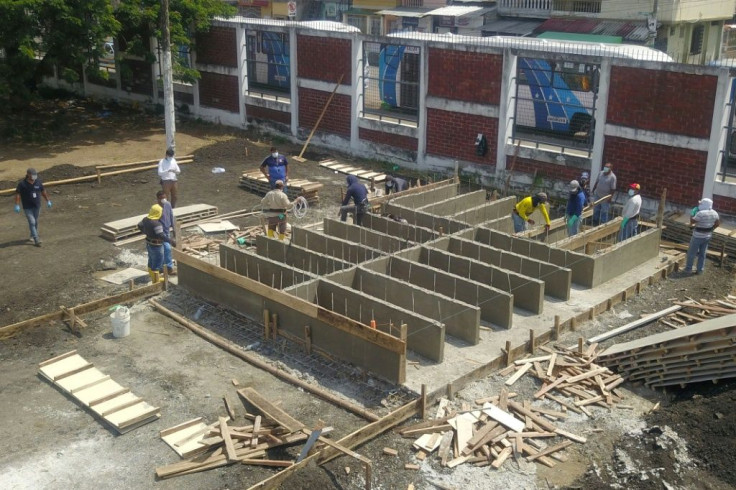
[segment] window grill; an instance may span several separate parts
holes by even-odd
[[[362,117],[373,118],[394,122],[400,124],[408,121],[416,123],[418,116],[420,64],[420,47],[370,42],[364,42],[363,47],[363,104]]]
[[[271,94],[277,96],[290,93],[290,58],[289,37],[288,33],[258,30],[260,31],[250,31],[246,35],[247,88],[248,92]]]

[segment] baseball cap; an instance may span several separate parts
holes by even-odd
[[[631,183],[629,187],[631,189],[638,191],[640,190],[640,185],[637,183]]]
[[[569,185],[574,190],[579,188],[580,186],[579,182],[576,180],[572,180]]]
[[[276,186],[283,186],[284,184],[283,180],[279,180],[281,179],[277,180],[276,180],[274,184]]]

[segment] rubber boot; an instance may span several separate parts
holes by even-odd
[[[157,276],[156,278],[157,273],[150,268],[147,269],[152,283],[157,283],[158,281]]]
[[[275,238],[275,231],[271,229],[268,229],[267,234],[268,237],[271,238]]]
[[[283,241],[285,238],[285,234],[279,234],[279,240]]]

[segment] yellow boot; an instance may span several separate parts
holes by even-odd
[[[275,238],[275,231],[271,229],[268,229],[267,234],[268,237],[271,238]]]
[[[154,283],[158,282],[156,276],[157,273],[150,268],[148,268],[149,277],[151,278],[152,283]]]

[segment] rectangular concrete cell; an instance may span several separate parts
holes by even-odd
[[[455,237],[449,237],[445,240],[449,242],[447,249],[451,253],[467,257],[530,277],[544,281],[545,285],[545,293],[553,297],[568,300],[570,296],[570,292],[572,273],[570,269],[564,268],[542,261],[469,240]]]
[[[258,281],[276,289],[282,289],[301,282],[312,279],[312,275],[296,269],[287,264],[266,257],[255,255],[226,244],[221,244],[219,248],[220,256],[220,266],[231,271]]]
[[[260,295],[254,294],[226,283],[226,282],[181,262],[177,263],[178,276],[178,285],[195,295],[214,303],[223,305],[251,318],[257,319],[262,317],[263,307],[263,299]]]
[[[400,325],[406,324],[408,328],[407,347],[433,361],[442,362],[444,353],[445,327],[442,323],[427,317],[409,311],[375,297],[369,296],[321,278],[318,282],[317,291],[313,302],[324,308],[367,325],[374,319],[378,329],[396,336]]]
[[[593,258],[594,262],[594,273],[591,287],[596,287],[620,275],[624,272],[640,265],[658,256],[661,237],[661,229],[651,228],[628,240],[619,243],[600,254],[596,254]]]
[[[421,243],[431,240],[437,237],[436,233],[429,229],[411,224],[398,221],[389,217],[384,217],[372,214],[366,214],[363,219],[363,226],[382,233],[405,240]]]
[[[484,190],[481,190],[458,195],[449,199],[442,200],[417,208],[418,211],[434,214],[440,216],[453,216],[459,213],[483,204],[486,202],[486,198],[487,192]]]
[[[353,278],[352,288],[358,291],[396,305],[407,310],[435,319],[445,324],[446,333],[464,340],[472,344],[477,344],[479,340],[480,322],[480,309],[475,306],[450,298],[420,287],[409,284],[403,280],[398,280],[390,276],[359,267]],[[329,278],[334,281],[334,276]]]
[[[284,243],[283,241],[271,239],[261,235],[257,237],[256,241],[257,253],[262,256],[267,257],[275,261],[284,263],[292,267],[307,271],[315,275],[323,275],[354,266],[351,263],[332,257],[312,251],[292,243]]]
[[[312,251],[319,253],[351,263],[358,263],[378,257],[382,255],[380,251],[356,244],[356,243],[332,237],[305,228],[293,227],[291,243],[308,249]]]
[[[446,271],[464,277],[480,282],[513,294],[514,298],[514,306],[522,308],[537,314],[543,312],[544,294],[544,282],[471,259],[450,253],[442,249],[448,243],[440,242],[436,246],[423,247],[419,258],[420,262]]]
[[[491,221],[499,220],[503,218],[508,220],[512,231],[513,227],[510,215],[516,203],[516,199],[512,196],[495,201],[488,202],[453,215],[452,218],[473,225],[477,225]]]
[[[468,279],[416,262],[420,251],[415,249],[399,253],[402,257],[398,256],[386,257],[363,263],[361,267],[405,281],[420,287],[480,308],[480,318],[485,321],[504,328],[511,328],[513,316],[513,295],[481,283]]]
[[[390,202],[403,207],[413,209],[456,196],[458,193],[458,187],[456,183],[443,186],[425,191],[403,196],[396,197],[391,199]]]
[[[324,218],[323,223],[324,233],[331,236],[367,247],[389,253],[393,253],[415,244],[365,227],[345,223],[334,219]]]
[[[430,213],[426,213],[397,205],[392,202],[388,202],[384,207],[384,213],[396,216],[406,219],[409,223],[432,230],[439,233],[441,229],[443,234],[454,233],[469,228],[468,224],[449,218],[438,216]]]

